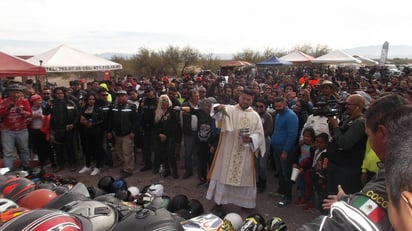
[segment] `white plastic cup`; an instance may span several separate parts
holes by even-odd
[[[299,173],[300,170],[297,168],[293,168],[292,170],[291,179],[290,177],[291,181],[295,182],[297,180]]]

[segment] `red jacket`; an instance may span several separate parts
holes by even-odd
[[[0,104],[0,116],[3,122],[3,129],[5,130],[18,131],[23,130],[27,128],[27,118],[31,116],[32,112],[28,99],[22,98],[14,102],[9,98],[5,98]]]

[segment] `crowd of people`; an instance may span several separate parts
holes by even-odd
[[[211,73],[201,73],[195,76],[187,75],[177,78],[162,77],[138,78],[128,75],[117,81],[94,81],[87,83],[78,80],[70,81],[70,86],[40,87],[31,81],[23,83],[10,80],[4,84],[5,89],[0,104],[0,116],[2,120],[1,141],[4,167],[14,168],[15,148],[25,170],[30,168],[29,159],[37,155],[41,167],[50,164],[54,173],[66,168],[84,174],[98,175],[103,170],[103,166],[113,167],[115,162],[121,163],[121,178],[133,176],[137,163],[143,165],[138,171],[148,171],[168,177],[187,179],[196,173],[199,185],[209,184],[206,198],[215,201],[217,210],[229,203],[248,209],[256,207],[256,194],[267,190],[268,169],[273,168],[279,178],[277,186],[271,186],[271,195],[279,198],[276,206],[285,207],[291,204],[304,205],[303,209],[318,209],[324,216],[305,226],[304,231],[317,229],[317,224],[333,227],[333,214],[327,217],[328,212],[346,209],[345,205],[333,202],[343,198],[351,205],[363,199],[373,201],[386,215],[388,197],[384,188],[382,166],[387,148],[384,139],[386,117],[401,104],[408,104],[412,99],[412,73],[405,71],[401,75],[387,76],[382,70],[371,68],[362,68],[356,71],[344,68],[318,69],[302,67],[283,71],[267,69],[254,76],[249,73],[230,73],[223,78]],[[382,228],[391,227],[387,216],[381,216],[370,226]],[[177,162],[182,158],[185,172],[179,173]],[[295,182],[291,175],[294,168],[300,172]],[[300,193],[293,198],[292,191],[295,184]],[[383,201],[378,201],[369,193],[376,194]],[[80,163],[79,152],[84,156],[84,162]],[[392,195],[399,196],[399,191],[392,190]],[[399,165],[395,160],[391,160],[391,165]]]

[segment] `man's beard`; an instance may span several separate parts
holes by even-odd
[[[238,105],[240,106],[242,110],[245,110],[249,108],[249,105],[241,104]]]

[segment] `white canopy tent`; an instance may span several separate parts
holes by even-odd
[[[361,60],[357,59],[343,51],[339,50],[335,50],[316,58],[312,61],[312,63],[316,63],[333,64],[348,64],[361,63]]]
[[[122,69],[122,65],[87,53],[70,47],[65,45],[60,45],[60,46],[33,57],[27,60],[29,62],[36,65],[40,63],[42,67],[46,68],[47,72],[75,72],[98,71],[106,71],[113,70]]]
[[[359,55],[354,55],[353,57],[358,59],[363,63],[361,64],[370,65],[376,65],[380,64],[376,61],[366,57]]]
[[[303,63],[309,63],[313,60],[315,59],[315,58],[309,55],[297,50],[294,51],[284,56],[280,57],[280,59],[292,62],[293,63],[298,63],[296,64]]]

